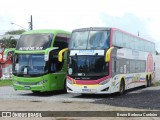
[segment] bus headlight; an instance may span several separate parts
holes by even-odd
[[[73,81],[67,79],[67,81],[69,84],[73,84]]]
[[[43,80],[39,82],[38,81],[37,85],[40,85],[45,83],[49,80]]]
[[[105,80],[99,83],[101,85],[103,85],[109,82],[110,80],[111,79],[106,79],[108,80]]]

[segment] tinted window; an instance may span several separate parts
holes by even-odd
[[[87,47],[87,42],[89,35],[89,31],[84,31],[80,32],[73,32],[71,38],[69,46],[70,49],[86,49]]]
[[[69,46],[70,49],[107,49],[109,48],[109,44],[110,32],[108,31],[102,31],[97,30],[93,31],[83,31],[73,32],[71,38]]]
[[[57,47],[60,49],[60,50],[66,48],[68,48],[68,36],[64,34],[58,34],[55,38],[54,45],[52,46]]]
[[[69,62],[71,68],[68,69],[71,69],[67,71],[71,71],[67,74],[71,75],[80,76],[101,76],[108,75],[109,73],[108,68],[109,70],[109,64],[104,61],[104,57],[102,56],[75,56],[68,58],[70,59]]]
[[[54,50],[50,52],[49,66],[50,73],[51,71],[52,73],[60,71],[62,69],[64,62],[64,60],[61,62],[58,61],[58,51],[56,50]]]
[[[48,70],[47,63],[44,59],[44,54],[16,54],[14,58],[13,69],[13,74],[18,75],[31,75],[29,76],[34,75],[42,75],[46,73],[47,73]]]
[[[113,36],[113,46],[128,48],[135,50],[142,51],[150,52],[155,53],[155,44],[153,43],[138,37],[135,37],[135,36],[124,33],[123,33],[120,31],[114,31]]]
[[[49,47],[50,47],[52,38],[52,35],[46,34],[23,34],[25,35],[21,35],[20,39],[18,41],[16,48],[18,50],[43,50]]]

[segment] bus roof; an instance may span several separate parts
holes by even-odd
[[[82,31],[95,30],[110,30],[112,28],[106,27],[90,27],[88,28],[82,28],[73,30],[72,32],[77,32],[75,31],[79,32],[77,31]]]
[[[131,33],[125,31],[117,28],[109,27],[90,27],[86,28],[75,29],[71,32],[76,32],[80,31],[78,32],[83,31],[85,31],[94,30],[92,31],[97,30],[108,30],[117,31],[115,30],[120,31],[124,33],[132,36],[135,37],[142,39],[142,40],[150,42],[154,44],[155,43],[151,41],[140,37]]]
[[[68,31],[56,29],[42,29],[40,30],[32,30],[22,33],[25,34],[32,34],[45,33],[49,33],[58,34],[59,33],[70,34],[70,32]]]

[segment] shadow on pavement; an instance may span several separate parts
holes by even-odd
[[[54,96],[63,94],[67,94],[62,91],[52,91],[50,92],[34,92],[22,94],[19,95],[26,96],[33,96],[46,97]]]
[[[119,107],[125,107],[141,109],[156,110],[160,110],[160,89],[158,90],[144,90],[137,92],[129,93],[128,91],[125,95],[108,97],[98,100],[96,100],[92,103],[99,104],[103,104]]]

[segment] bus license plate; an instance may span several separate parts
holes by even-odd
[[[24,86],[25,91],[26,90],[30,90],[30,86]]]
[[[96,91],[96,89],[82,89],[82,92],[85,92],[90,93],[88,92],[95,93]]]

